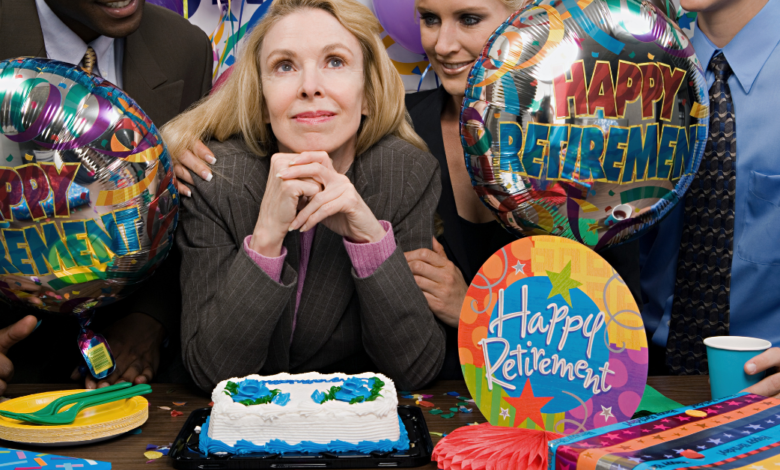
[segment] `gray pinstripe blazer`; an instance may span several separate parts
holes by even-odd
[[[299,263],[299,231],[291,232],[283,241],[288,253],[279,284],[273,280],[243,252],[243,239],[254,231],[268,175],[270,159],[257,157],[238,138],[209,144],[217,159],[213,182],[197,181],[191,198],[184,198],[180,232],[177,238],[183,257],[181,280],[183,299],[182,328],[183,359],[198,386],[209,391],[219,380],[253,373],[302,372],[308,371],[356,373],[371,370],[382,372],[397,382],[400,389],[418,389],[434,379],[442,366],[445,350],[445,333],[433,316],[406,263],[403,252],[432,245],[433,217],[440,193],[440,170],[433,156],[396,137],[388,136],[355,160],[347,175],[378,219],[392,222],[398,248],[369,278],[357,278],[340,236],[320,224],[316,229],[294,333],[290,342],[297,289],[297,270]]]

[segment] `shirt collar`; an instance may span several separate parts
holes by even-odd
[[[724,48],[717,48],[700,29],[697,21],[691,41],[698,57],[706,71],[712,56],[719,51],[722,51],[745,93],[749,93],[757,76],[780,41],[780,29],[777,25],[777,20],[780,16],[780,2],[770,0],[737,34]]]
[[[66,25],[59,18],[50,8],[44,0],[35,0],[48,58],[76,65],[81,63],[86,52],[88,43],[86,43]],[[100,36],[88,44],[95,49],[99,73],[106,78],[104,71],[113,64],[114,56],[114,39],[106,36]]]

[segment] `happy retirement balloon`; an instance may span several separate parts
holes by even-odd
[[[688,187],[699,164],[708,134],[709,101],[702,69],[686,36],[651,3],[634,0],[541,0],[510,17],[489,40],[471,72],[461,117],[462,139],[474,189],[507,229],[519,235],[550,234],[567,237],[597,249],[629,240],[668,213]]]
[[[40,299],[42,309],[68,314],[84,315],[92,309],[110,304],[132,292],[163,261],[170,249],[177,221],[178,201],[170,158],[158,130],[133,100],[121,90],[103,79],[91,76],[68,64],[42,59],[17,59],[0,62],[0,263],[0,300],[12,304],[25,304],[33,296]]]
[[[504,247],[487,260],[471,283],[462,307],[459,326],[459,356],[466,384],[480,411],[491,424],[499,426],[537,428],[564,434],[576,433],[630,419],[640,403],[646,383],[648,362],[648,346],[641,315],[629,289],[614,269],[595,252],[579,243],[561,237],[533,236],[520,239]]]

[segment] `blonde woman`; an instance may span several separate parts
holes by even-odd
[[[369,10],[354,0],[275,0],[267,15],[251,34],[233,74],[216,93],[166,126],[163,132],[173,154],[181,155],[189,143],[203,140],[216,160],[212,182],[196,180],[190,198],[185,198],[178,244],[182,251],[182,337],[184,362],[200,388],[209,389],[222,379],[254,373],[379,370],[396,380],[401,388],[418,389],[436,377],[443,363],[445,334],[437,323],[404,258],[404,251],[432,248],[433,216],[440,192],[440,176],[436,162],[405,119],[402,84],[379,39],[380,26]]]
[[[462,377],[457,348],[457,325],[468,285],[486,260],[499,249],[516,238],[501,227],[473,190],[466,167],[459,129],[459,116],[469,73],[489,37],[512,13],[528,4],[529,0],[417,0],[423,47],[442,85],[438,89],[406,95],[406,104],[417,133],[423,138],[442,168],[442,193],[437,209],[444,226],[443,234],[434,241],[434,249],[422,248],[406,254],[409,265],[434,314],[447,326],[447,354],[440,378],[452,379]],[[634,243],[601,253],[622,276],[639,300],[639,260],[638,245]]]

